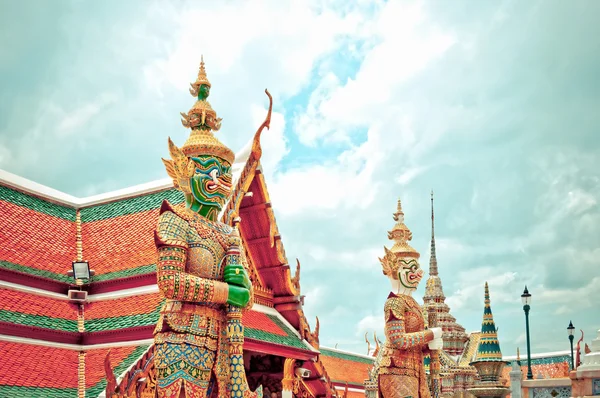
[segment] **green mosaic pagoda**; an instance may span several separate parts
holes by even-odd
[[[504,384],[500,377],[507,362],[503,361],[490,303],[490,299],[488,283],[486,281],[485,286],[485,301],[480,340],[475,358],[470,364],[475,367],[479,376],[479,381],[471,388],[467,390],[476,397],[495,398],[501,398],[507,395],[511,391]]]
[[[488,283],[486,281],[485,286],[485,294],[484,309],[480,340],[475,358],[475,362],[482,361],[502,361],[502,355],[497,335],[497,331],[493,317],[490,302]]]

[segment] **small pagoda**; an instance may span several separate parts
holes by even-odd
[[[502,355],[497,335],[497,330],[493,318],[490,302],[488,283],[486,281],[485,286],[485,304],[480,338],[475,360],[469,364],[476,368],[479,378],[473,387],[467,390],[476,397],[495,398],[502,398],[510,392],[509,388],[505,386],[501,377],[503,369],[508,363],[502,360]]]

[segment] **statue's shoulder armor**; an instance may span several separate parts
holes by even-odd
[[[405,300],[402,295],[398,296],[392,295],[386,301],[384,307],[384,311],[387,320],[392,315],[398,319],[402,318],[404,315],[406,304]]]
[[[155,233],[155,242],[158,247],[166,245],[177,246],[188,248],[187,236],[190,227],[188,222],[178,215],[168,201],[164,200],[161,207],[158,219],[158,224]]]

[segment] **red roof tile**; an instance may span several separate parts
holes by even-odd
[[[0,260],[61,274],[65,274],[71,267],[71,262],[76,259],[76,249],[75,245],[76,227],[74,222],[42,213],[4,201],[0,201],[0,213],[3,217],[0,221]]]
[[[322,347],[320,358],[330,378],[334,382],[345,382],[356,385],[363,385],[364,381],[368,378],[368,372],[372,367],[374,362],[374,358],[370,359],[364,357],[327,349]]]
[[[120,271],[137,267],[156,263],[156,251],[153,238],[158,216],[158,208],[151,210],[97,221],[82,223],[82,238],[84,258],[89,261],[91,266],[97,274]]]
[[[2,360],[2,366],[0,366],[0,385],[63,388],[76,388],[78,383],[77,371],[78,367],[78,353],[72,350],[0,341],[0,356]]]
[[[104,362],[108,349],[96,349],[87,351],[85,360],[86,364],[86,388],[91,387],[100,381],[105,378]],[[126,347],[110,348],[110,361],[113,368],[122,362],[138,348],[135,346]],[[120,376],[116,373],[116,377]]]
[[[85,309],[85,320],[112,317],[117,317],[133,315],[146,314],[156,311],[162,300],[160,292],[147,294],[121,298],[118,299],[92,302],[87,305]]]
[[[287,336],[288,334],[283,330],[270,318],[265,314],[260,312],[254,311],[248,311],[243,314],[242,322],[245,327],[264,331],[270,333],[282,336]]]
[[[72,320],[77,320],[77,307],[68,301],[50,298],[18,291],[0,288],[0,308],[3,310],[22,313],[32,315],[37,315]]]

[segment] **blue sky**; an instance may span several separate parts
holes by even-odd
[[[166,177],[160,157],[167,156],[167,135],[180,145],[188,135],[178,118],[194,104],[186,88],[195,77],[201,53],[213,86],[210,102],[224,120],[220,138],[236,151],[244,146],[264,117],[267,103],[263,90],[268,87],[275,100],[272,130],[264,135],[264,171],[288,258],[302,262],[302,286],[307,316],[321,318],[321,344],[366,353],[363,332],[382,328],[382,306],[389,288],[376,257],[382,255],[398,197],[403,199],[407,225],[412,229],[414,246],[422,253],[422,266],[427,270],[430,232],[429,191],[436,192],[436,231],[440,274],[452,313],[468,331],[481,328],[484,281],[488,281],[503,354],[525,353],[524,316],[519,298],[526,283],[533,295],[531,318],[532,350],[538,352],[568,349],[566,327],[570,320],[591,339],[600,325],[596,303],[600,302],[600,208],[599,134],[600,118],[600,30],[594,17],[600,14],[600,3],[593,1],[564,2],[560,1],[358,1],[351,4],[335,0],[192,2],[113,1],[5,2],[0,4],[0,168],[79,197],[101,193]]]

